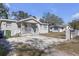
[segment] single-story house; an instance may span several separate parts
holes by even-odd
[[[15,36],[17,34],[23,35],[32,34],[37,33],[35,34],[44,33],[48,33],[48,24],[46,23],[42,23],[38,20],[36,18],[31,17],[24,19],[16,21],[18,20],[3,19],[0,19],[0,29],[4,31],[4,35],[5,35],[7,30],[11,31],[11,36]]]
[[[49,31],[52,32],[63,32],[65,28],[63,25],[52,25],[50,26],[49,27]]]

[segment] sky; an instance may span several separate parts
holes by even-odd
[[[60,17],[64,20],[65,23],[69,23],[68,22],[72,21],[73,18],[79,17],[79,4],[77,3],[8,3],[10,4],[6,4],[9,8],[11,13],[13,11],[17,11],[21,10],[27,12],[32,15],[36,16],[37,18],[41,18],[42,17],[44,13],[49,12],[50,12]]]

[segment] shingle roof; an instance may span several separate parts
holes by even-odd
[[[7,22],[17,22],[15,23],[20,22],[26,21],[33,20],[40,24],[45,24],[47,23],[43,23],[38,20],[37,19],[33,17],[29,17],[29,18],[18,20],[19,21],[15,20],[5,19],[0,19],[0,21]]]
[[[49,27],[65,27],[62,25],[52,25]]]

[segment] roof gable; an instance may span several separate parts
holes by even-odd
[[[30,18],[23,19],[17,22],[26,22],[33,23],[37,23],[41,24],[42,23],[38,20],[32,17],[28,17]]]
[[[48,24],[47,23],[43,23],[38,20],[37,19],[33,17],[28,17],[30,18],[23,19],[16,21],[18,20],[14,20],[4,19],[0,19],[0,21],[5,22],[17,22],[15,23],[19,22],[23,22],[34,23],[44,24]]]
[[[0,19],[0,21],[5,22],[16,22],[16,20],[4,19]]]
[[[38,23],[38,22],[32,19],[33,20],[28,20],[24,22],[33,23]]]

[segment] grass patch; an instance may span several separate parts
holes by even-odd
[[[42,35],[50,37],[61,38],[63,38],[64,40],[65,36],[65,32],[51,32],[44,34],[40,34]]]
[[[75,53],[79,55],[79,40],[74,40],[72,41],[63,43],[56,46],[54,47],[62,51],[64,51],[68,53]]]
[[[9,51],[5,48],[4,47],[3,45],[0,45],[0,56],[6,56],[7,55]]]

